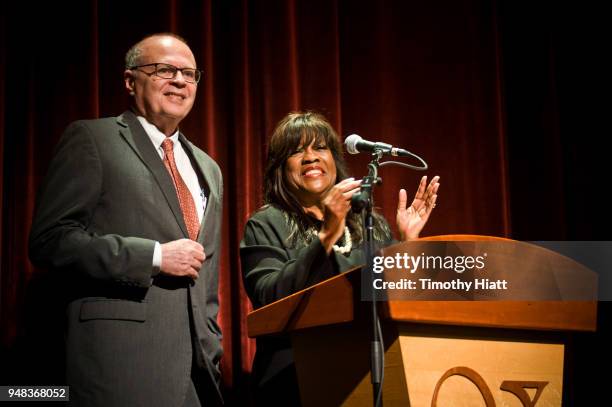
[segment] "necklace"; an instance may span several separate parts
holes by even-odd
[[[343,239],[344,243],[341,247],[335,244],[333,246],[333,250],[337,253],[341,254],[345,254],[349,253],[352,249],[352,241],[349,229],[347,226],[345,226]],[[311,229],[312,233],[316,236],[318,233],[315,229]]]

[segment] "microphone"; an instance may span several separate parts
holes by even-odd
[[[413,156],[409,151],[395,147],[389,144],[380,142],[373,142],[365,140],[360,136],[356,134],[350,134],[345,140],[345,146],[348,153],[353,154],[357,154],[361,152],[369,152],[380,151],[384,154],[389,155],[402,157]]]

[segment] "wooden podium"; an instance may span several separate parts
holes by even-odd
[[[479,301],[427,301],[420,297],[418,301],[390,300],[379,303],[385,350],[383,396],[384,406],[499,406],[561,405],[563,386],[563,365],[567,334],[571,331],[595,331],[596,325],[597,301],[513,301],[509,300]],[[372,392],[370,377],[370,303],[361,299],[361,273],[358,267],[250,313],[248,317],[249,336],[291,334],[303,406],[372,406]],[[534,245],[494,237],[467,235],[450,235],[433,237],[419,240],[446,242],[450,245],[457,242],[512,242],[520,251],[520,256],[513,256],[513,273],[538,273],[543,276],[552,276],[570,269],[588,273],[581,265],[566,257]],[[404,243],[383,249],[383,255],[390,256],[405,250]],[[556,282],[555,287],[573,284]],[[544,286],[536,289],[550,290]]]

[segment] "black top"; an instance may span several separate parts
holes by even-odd
[[[354,246],[350,253],[343,255],[333,251],[328,255],[317,236],[310,244],[303,243],[291,248],[289,241],[291,231],[288,225],[288,218],[283,211],[275,207],[268,205],[257,212],[248,220],[240,247],[240,251],[244,285],[254,308],[264,306],[361,264],[365,264],[364,251]],[[257,405],[299,405],[299,394],[296,379],[290,340],[288,336],[258,337],[253,373],[254,390]]]

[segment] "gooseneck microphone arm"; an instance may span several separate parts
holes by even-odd
[[[388,155],[398,157],[410,157],[415,159],[420,162],[420,166],[413,165],[396,161],[386,161],[379,164],[380,167],[387,165],[397,165],[419,171],[424,171],[428,169],[427,163],[419,156],[407,150],[393,146],[389,144],[381,142],[374,142],[365,140],[360,136],[356,134],[350,134],[345,140],[345,145],[346,149],[349,154],[369,153],[380,153],[379,156]]]

